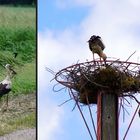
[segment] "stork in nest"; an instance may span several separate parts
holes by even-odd
[[[6,72],[7,70],[7,75],[4,80],[0,82],[0,99],[5,95],[7,94],[8,95],[8,94],[11,90],[12,84],[11,80],[16,73],[12,68],[10,64],[6,64],[5,66]],[[8,105],[8,96],[7,97],[7,107]]]
[[[89,44],[89,49],[92,51],[93,55],[93,60],[95,60],[94,55],[96,53],[99,55],[100,59],[101,62],[101,57],[104,61],[105,62],[107,58],[107,57],[105,53],[103,53],[103,51],[105,48],[105,46],[102,41],[100,36],[96,36],[95,35],[91,36],[91,37],[88,42]]]

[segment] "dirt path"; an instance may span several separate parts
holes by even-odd
[[[0,105],[0,140],[35,140],[35,135],[36,137],[35,130],[36,129],[30,129],[28,128],[33,128],[35,127],[35,123],[36,103],[36,98],[35,94],[29,94],[25,95],[20,95],[16,97],[13,97],[9,98],[8,106],[8,110],[6,112],[3,106],[3,109]],[[3,103],[1,102],[0,102],[1,104]]]
[[[28,129],[24,130],[19,130],[15,132],[10,133],[12,134],[7,134],[4,136],[0,137],[0,140],[36,140],[36,130],[34,129]]]

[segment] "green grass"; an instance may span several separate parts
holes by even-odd
[[[14,59],[12,55],[10,54],[12,53],[7,52],[8,55],[4,55],[5,53],[4,54],[0,52],[0,71],[1,69],[0,77],[1,81],[5,78],[6,74],[5,69],[2,65],[6,65],[4,64],[9,63],[13,66],[14,69],[17,73],[12,80],[12,92],[13,94],[11,95],[17,95],[22,93],[23,94],[34,93],[36,90],[36,65],[35,61],[29,62],[31,63],[26,63],[24,64],[19,61],[17,60],[19,59]]]
[[[0,27],[5,27],[5,28],[9,27],[14,29],[17,28],[26,28],[28,27],[35,28],[35,18],[36,20],[35,8],[33,7],[11,7],[13,6],[9,7],[11,6],[8,7],[4,6],[0,6]]]
[[[17,59],[15,59],[12,53],[8,51],[0,51],[0,66],[2,66],[8,63],[14,66],[15,65],[22,65],[22,63]]]
[[[10,7],[0,6],[0,15],[1,13],[0,20],[0,68],[1,72],[0,76],[1,80],[5,75],[4,76],[5,71],[2,65],[4,65],[8,63],[15,67],[16,67],[17,74],[15,79],[13,79],[13,91],[14,95],[17,95],[22,93],[26,93],[35,92],[36,79],[34,78],[36,77],[35,70],[36,42],[35,13],[35,8],[31,7]],[[15,52],[19,53],[15,60],[13,53]]]
[[[36,81],[35,76],[36,78],[36,73],[35,62],[31,62],[33,63],[28,63],[21,67],[22,68],[17,68],[16,73],[17,71],[17,75],[14,76],[16,77],[12,80],[13,84],[12,91],[14,94],[15,95],[21,94],[21,93],[23,94],[32,93],[36,91]]]
[[[31,62],[35,57],[36,48],[35,50],[36,43],[36,29],[35,24],[36,26],[35,8],[31,7],[6,7],[0,6],[0,47],[0,51],[10,51],[11,53],[16,52],[18,52],[18,58],[22,61]]]
[[[3,66],[4,65],[8,63],[12,65],[17,73],[17,74],[12,80],[12,92],[8,95],[13,99],[11,103],[14,99],[20,97],[17,95],[22,95],[26,94],[30,95],[30,93],[35,93],[36,91],[36,67],[35,63],[36,53],[36,19],[35,8],[33,7],[20,7],[4,6],[0,6],[0,60],[0,79],[2,80],[4,79],[6,74],[5,70]],[[25,128],[30,128],[35,127],[36,122],[35,117],[35,109],[34,112],[26,113],[23,115],[19,113],[16,117],[14,117],[16,113],[14,110],[13,106],[10,106],[12,110],[9,115],[8,113],[3,114],[0,110],[1,115],[0,116],[0,135],[5,135],[3,134],[9,133],[13,131]],[[18,55],[15,59],[13,54],[15,52],[19,53],[18,54]],[[23,111],[27,109],[29,107],[24,107]],[[17,111],[20,109],[18,108],[15,110]],[[4,117],[2,116],[5,115]]]

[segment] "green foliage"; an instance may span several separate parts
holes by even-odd
[[[6,4],[4,5],[10,4],[15,6],[20,5],[30,5],[35,4],[35,0],[0,0],[0,4],[2,5]]]
[[[12,7],[6,6],[8,7],[0,6],[0,27],[6,28],[10,28],[14,30],[20,28],[25,28],[30,27],[35,29],[36,21],[35,23],[36,19],[35,8],[31,7]]]
[[[26,61],[31,62],[35,57],[35,51],[36,53],[35,49],[36,43],[35,33],[35,29],[31,28],[26,28],[24,29],[22,28],[14,30],[8,29],[4,29],[0,28],[0,51],[10,51],[12,53],[16,52],[18,53],[18,57],[22,60],[20,61],[28,62]]]
[[[1,13],[0,20],[0,69],[1,71],[0,78],[3,79],[5,75],[5,70],[3,66],[8,63],[12,65],[17,73],[17,74],[13,80],[13,87],[12,92],[13,90],[14,95],[19,95],[17,94],[24,93],[35,92],[35,81],[36,83],[35,74],[35,65],[36,39],[35,18],[35,8],[27,7],[6,7],[0,6],[0,15]],[[13,53],[16,53],[14,52],[18,53],[17,57],[15,59]]]
[[[22,94],[24,99],[25,95],[23,94],[32,95],[28,93],[35,93],[36,89],[36,78],[35,80],[36,75],[35,60],[36,44],[35,13],[35,8],[11,7],[4,7],[0,6],[0,61],[0,68],[1,72],[0,74],[0,78],[2,81],[5,76],[6,72],[3,66],[8,63],[12,65],[14,69],[17,73],[13,79],[12,80],[12,90],[10,94],[9,95],[12,99],[10,103],[12,103],[7,107],[11,108],[12,111],[7,112],[3,113],[0,109],[0,135],[5,135],[3,134],[9,133],[18,129],[29,128],[35,127],[35,109],[31,112],[27,105],[27,101],[22,99],[20,102],[22,103],[22,106],[18,106],[20,98],[19,99],[21,93]],[[14,52],[18,53],[17,57],[15,59],[14,56]],[[29,100],[29,103],[31,103],[35,104],[35,101]],[[23,107],[23,103],[25,107],[20,109],[18,108]],[[16,102],[13,100],[17,98],[18,98]],[[14,96],[17,95],[19,96]]]
[[[0,6],[0,15],[1,13],[0,22],[0,68],[1,72],[0,76],[1,80],[4,76],[5,71],[3,66],[8,63],[17,68],[16,69],[17,74],[15,79],[13,79],[13,91],[15,95],[19,94],[20,93],[25,93],[34,92],[35,90],[35,63],[36,41],[35,17],[35,8],[11,7],[6,7]],[[17,57],[15,59],[13,53],[16,53],[14,52],[18,53]]]
[[[16,52],[18,53],[18,56],[21,61],[25,62],[31,62],[35,57],[36,48],[35,50],[36,43],[36,38],[35,19],[35,9],[33,8],[24,8],[20,7],[16,8],[10,7],[0,7],[1,8],[0,11],[1,16],[0,19],[0,51],[10,51],[11,53]]]

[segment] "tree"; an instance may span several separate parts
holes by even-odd
[[[36,4],[36,0],[0,0],[0,5],[10,5],[8,4],[12,5],[16,5],[14,6],[19,5],[31,5]]]

